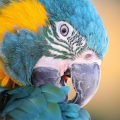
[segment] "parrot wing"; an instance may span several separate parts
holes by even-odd
[[[40,52],[43,47],[42,48],[43,44],[39,39],[38,41],[38,36],[37,34],[30,31],[26,29],[22,29],[18,31],[17,32],[16,30],[17,34],[9,33],[11,32],[6,32],[5,36],[4,37],[3,42],[1,46],[1,55],[4,62],[6,72],[9,73],[10,79],[12,79],[16,84],[21,85],[19,86],[31,84],[31,80],[30,82],[32,71],[34,66],[33,66],[42,55],[42,52]],[[21,53],[21,54],[18,53],[22,52]],[[15,79],[16,77],[17,79],[17,80]],[[29,42],[29,47],[28,45]],[[16,62],[13,61],[15,60]]]
[[[69,104],[63,103],[58,104],[60,105],[60,110],[61,108],[63,120],[90,120],[90,116],[87,111],[82,108],[80,108],[80,106],[76,104],[71,103]]]
[[[56,120],[57,117],[57,120],[89,120],[89,118],[86,118],[91,116],[87,115],[86,111],[82,110],[79,105],[75,104],[69,104],[65,103],[65,100],[68,93],[70,89],[68,86],[66,86],[59,88],[53,85],[49,84],[38,87],[33,86],[35,85],[31,85],[23,87],[16,88],[5,93],[7,97],[9,94],[9,100],[5,106],[2,113],[1,112],[1,116],[5,116],[13,120],[28,120],[26,119],[33,120]],[[84,119],[81,119],[82,118]]]

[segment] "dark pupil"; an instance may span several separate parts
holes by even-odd
[[[63,36],[67,36],[69,31],[69,29],[68,28],[65,24],[61,26],[60,31]]]
[[[62,33],[66,33],[66,29],[64,27],[62,30]]]

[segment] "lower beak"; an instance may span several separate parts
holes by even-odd
[[[36,85],[36,86],[40,86],[46,84],[54,84],[56,86],[61,87],[62,85],[61,83],[60,85],[61,78],[60,74],[56,69],[48,67],[39,67],[35,69],[34,69],[31,77],[32,83]]]
[[[83,106],[89,102],[96,92],[99,85],[100,77],[100,69],[98,64],[97,63],[87,64],[74,64],[76,63],[72,64],[70,69],[71,73],[71,76],[74,88],[76,92],[76,95],[74,99],[69,101],[69,103],[75,103],[81,105],[79,106]]]

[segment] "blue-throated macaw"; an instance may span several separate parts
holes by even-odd
[[[6,0],[2,1],[0,1],[0,72],[0,115],[5,116],[6,114],[6,119],[23,120],[69,120],[89,120],[90,118],[89,114],[77,105],[84,106],[92,98],[96,91],[98,87],[100,78],[100,68],[101,62],[106,52],[108,43],[108,38],[102,21],[94,7],[89,0]],[[73,85],[76,92],[75,98],[71,100],[67,100],[67,97],[69,89],[65,84],[69,76],[72,79]]]

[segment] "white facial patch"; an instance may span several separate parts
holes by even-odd
[[[70,62],[70,60],[69,60],[55,59],[51,57],[42,56],[42,58],[40,58],[34,67],[34,69],[40,67],[48,67],[53,68],[59,71],[60,75],[63,76],[65,71],[67,70]]]
[[[88,64],[91,63],[96,63],[100,66],[102,61],[101,60],[101,59],[97,57],[97,55],[94,51],[90,50],[86,50],[84,51],[70,63],[70,65],[71,67],[71,64],[76,63],[81,63],[79,64],[84,63]]]

